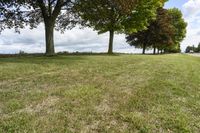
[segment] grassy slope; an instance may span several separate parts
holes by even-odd
[[[200,58],[183,55],[141,56],[139,55],[123,55],[119,56],[62,56],[50,58],[42,57],[0,58],[0,132],[80,132],[151,132],[200,132]]]

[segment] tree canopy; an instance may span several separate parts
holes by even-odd
[[[178,10],[176,9],[172,9],[166,10],[168,9],[159,8],[157,11],[157,17],[155,21],[150,22],[150,25],[149,25],[147,30],[137,32],[137,33],[128,34],[126,38],[128,43],[132,46],[134,46],[137,48],[143,48],[143,54],[145,53],[145,49],[148,48],[153,48],[155,53],[156,48],[159,50],[167,52],[180,52],[180,45],[176,45],[178,44],[182,41],[185,36],[186,31],[186,27],[187,25],[182,17],[182,13]]]
[[[172,44],[172,37],[174,33],[173,26],[172,28],[171,22],[171,18],[168,13],[167,10],[168,9],[159,8],[157,11],[157,15],[156,20],[151,21],[149,26],[148,26],[147,30],[140,31],[136,33],[128,34],[126,38],[128,43],[132,46],[134,46],[137,48],[143,48],[143,54],[145,54],[146,47],[151,48],[161,47],[160,43],[161,44],[169,45]],[[154,52],[155,54],[155,49]]]
[[[187,24],[183,18],[182,12],[179,9],[175,8],[171,8],[173,9],[169,9],[168,12],[171,17],[171,23],[174,29],[175,36],[174,34],[173,39],[174,45],[170,46],[172,47],[167,47],[166,50],[166,52],[179,52],[181,51],[180,48],[181,43],[180,45],[181,41],[182,42],[186,35],[186,32]]]
[[[145,29],[148,25],[149,20],[155,18],[157,8],[162,6],[163,5],[163,1],[159,0],[125,0],[126,1],[118,0],[92,0],[94,1],[88,0],[80,0],[76,3],[75,8],[75,12],[80,16],[82,20],[82,24],[86,26],[94,28],[94,30],[98,31],[99,34],[107,32],[110,32],[110,36],[108,53],[112,54],[113,52],[113,43],[114,33],[137,32],[137,31]],[[121,10],[123,9],[128,9],[126,10]]]

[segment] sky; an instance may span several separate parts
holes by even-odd
[[[78,51],[83,52],[107,52],[108,46],[108,42],[109,38],[108,33],[98,35],[96,31],[88,28],[84,29],[80,29],[76,26],[74,29],[66,31],[63,35],[59,32],[55,31],[55,48],[56,52],[63,51],[74,52]],[[27,53],[38,53],[45,52],[45,44],[44,27],[42,23],[37,29],[31,30],[28,27],[22,30],[20,34],[15,33],[14,30],[7,30],[3,31],[0,35],[0,54],[8,54],[19,53],[19,51],[23,51]],[[170,0],[166,3],[165,8],[171,8],[175,7],[180,9],[183,13],[185,21],[188,23],[187,32],[187,36],[181,44],[181,48],[183,52],[188,45],[193,45],[197,46],[200,41],[200,0]],[[139,53],[142,51],[139,49],[135,49],[134,47],[130,47],[126,42],[125,35],[121,34],[119,35],[115,35],[114,42],[114,52],[133,53]]]

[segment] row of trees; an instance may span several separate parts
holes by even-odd
[[[126,38],[128,43],[132,46],[134,46],[137,48],[142,48],[143,50],[143,54],[145,54],[145,50],[148,49],[153,49],[153,53],[155,54],[157,48],[158,53],[168,52],[169,53],[176,53],[181,51],[180,48],[180,43],[184,38],[186,34],[186,28],[187,24],[184,20],[182,16],[182,12],[175,8],[171,9],[158,8],[157,12],[157,16],[156,20],[153,20],[147,28],[146,30],[140,31],[136,33],[128,34]]]
[[[141,36],[138,34],[144,34],[143,38],[133,37],[127,37],[130,38],[134,38],[131,40],[135,40],[143,39],[141,44],[138,40],[137,47],[140,47],[142,44],[145,48],[151,48],[153,44],[154,48],[164,49],[164,45],[172,44],[172,42],[178,46],[184,35],[185,31],[179,29],[185,29],[185,23],[180,26],[180,23],[175,23],[183,18],[181,13],[177,10],[166,10],[162,8],[167,0],[33,0],[0,0],[0,32],[7,28],[14,28],[18,33],[21,28],[23,28],[28,25],[32,28],[36,28],[39,24],[43,22],[45,26],[46,50],[46,55],[51,55],[55,53],[54,46],[54,30],[59,30],[63,32],[67,29],[70,29],[74,27],[78,24],[82,27],[90,27],[97,31],[101,34],[109,31],[110,35],[108,53],[111,54],[113,53],[113,41],[115,33],[124,33],[130,36]],[[172,33],[178,34],[183,31],[181,38],[179,40],[180,35],[175,35]],[[149,36],[153,32],[155,41]],[[128,39],[131,45],[136,45],[136,43],[131,41]],[[150,32],[147,36],[145,32]],[[168,14],[172,14],[171,16]],[[172,28],[171,26],[175,26]],[[171,38],[171,42],[169,41]]]
[[[200,42],[199,44],[196,48],[193,44],[193,46],[188,46],[185,51],[187,53],[192,53],[190,52],[194,53],[192,52],[199,53],[200,53]]]

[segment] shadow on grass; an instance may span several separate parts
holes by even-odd
[[[49,57],[50,56],[40,55],[25,55],[21,56],[17,55],[18,56],[13,56],[1,57],[0,55],[0,64],[7,63],[15,63],[32,64],[62,64],[64,65],[74,63],[81,61],[86,60],[86,58],[82,56],[74,56],[68,55],[70,56],[57,55]]]
[[[104,53],[71,53],[59,54],[59,53],[55,55],[51,56],[47,56],[44,54],[40,54],[40,53],[38,54],[5,54],[0,54],[0,64],[3,63],[31,63],[35,64],[50,63],[60,63],[58,62],[65,63],[70,63],[78,61],[86,60],[86,57],[89,56],[119,56],[123,54],[119,53],[110,54]]]

